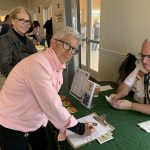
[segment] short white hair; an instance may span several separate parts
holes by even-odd
[[[64,36],[71,35],[78,41],[78,44],[80,44],[82,40],[81,37],[81,35],[78,31],[71,27],[67,26],[61,29],[57,32],[56,33],[55,35],[54,33],[54,38],[57,39],[61,40],[62,39],[66,37]]]

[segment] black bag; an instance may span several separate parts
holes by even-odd
[[[121,81],[122,83],[128,75],[135,69],[136,65],[136,58],[133,54],[129,53],[128,53],[125,59],[122,63],[120,67],[118,72],[119,74],[119,76],[117,80],[117,83]]]

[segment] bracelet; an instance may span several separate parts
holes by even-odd
[[[133,112],[133,103],[132,101],[131,109]]]

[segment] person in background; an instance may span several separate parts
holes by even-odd
[[[45,30],[46,28],[46,39],[48,47],[50,47],[50,43],[53,33],[53,28],[52,21],[52,17],[51,19],[46,21],[44,25],[43,26]]]
[[[33,34],[34,36],[35,34],[36,40],[41,44],[39,45],[43,45],[44,47],[45,43],[45,39],[44,34],[41,29],[40,24],[38,21],[33,21],[33,32],[32,30]]]
[[[86,38],[86,23],[85,22],[81,24],[81,32],[82,40],[85,40]],[[85,41],[82,41],[81,46],[82,44],[82,48],[85,48]]]
[[[26,33],[29,29],[31,25],[31,17],[28,10],[22,7],[16,7],[10,12],[9,16],[12,23],[12,28],[5,34],[1,36],[0,37],[0,72],[2,76],[7,77],[16,64],[26,57],[33,54],[37,52],[37,51],[32,41],[25,36]],[[29,144],[32,146],[32,143]]]
[[[99,19],[96,18],[93,25],[93,37],[95,41],[99,41],[100,39],[100,24]],[[93,46],[93,50],[97,50],[97,49],[99,45],[100,44],[94,43]]]
[[[25,35],[28,30],[29,30],[31,21],[31,17],[27,9],[26,9],[22,7],[16,7],[9,15],[10,19],[12,23],[12,28],[5,34],[1,36],[0,37],[0,70],[1,74],[7,77],[10,72],[15,65],[24,58],[32,54],[37,52],[35,47],[30,39],[28,39]]]
[[[0,26],[0,36],[8,32],[8,31],[11,27],[11,23],[9,15],[6,15],[4,20],[5,21],[1,23]]]
[[[26,58],[19,62],[10,73],[0,93],[0,140],[1,148],[5,150],[29,150],[27,141],[23,134],[36,131],[42,126],[46,126],[49,120],[56,128],[60,130],[58,137],[59,141],[65,140],[66,134],[66,128],[80,135],[91,135],[95,130],[91,123],[81,123],[76,120],[67,110],[63,105],[58,92],[63,82],[62,73],[66,63],[68,63],[71,58],[79,52],[77,48],[81,41],[80,34],[74,29],[70,27],[65,27],[56,33],[51,40],[51,47],[42,52],[37,53]],[[36,150],[47,150],[42,145],[40,141],[34,141],[37,146]],[[40,142],[39,148],[37,142]]]
[[[141,52],[139,53],[141,61],[141,62],[135,69],[135,70],[128,75],[124,82],[122,82],[119,86],[116,94],[111,94],[110,97],[111,98],[110,103],[114,108],[124,110],[128,110],[137,111],[146,114],[150,115],[150,91],[149,93],[150,85],[149,81],[150,75],[150,41],[149,39],[145,39],[142,45]],[[128,94],[132,89],[134,92],[134,98],[137,102],[136,103],[134,102],[129,101],[123,98],[128,95]]]

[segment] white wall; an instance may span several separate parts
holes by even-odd
[[[28,7],[28,0],[0,0],[0,15],[4,15],[4,16],[8,14],[9,14],[9,13],[14,7],[21,6]]]
[[[53,25],[53,29],[54,33],[61,28],[65,26],[65,15],[64,4],[64,0],[59,1],[61,0],[51,0],[52,2],[52,13]],[[60,17],[58,19],[55,17]],[[58,5],[59,3],[59,7]]]
[[[100,45],[100,57],[103,59],[100,59],[100,69],[101,71],[99,79],[102,80],[111,80],[115,81],[117,78],[117,74],[118,68],[123,58],[127,53],[132,53],[136,55],[139,53],[143,40],[147,37],[150,37],[150,10],[149,8],[150,4],[150,0],[102,0],[101,7],[101,35],[100,40],[101,38]]]

